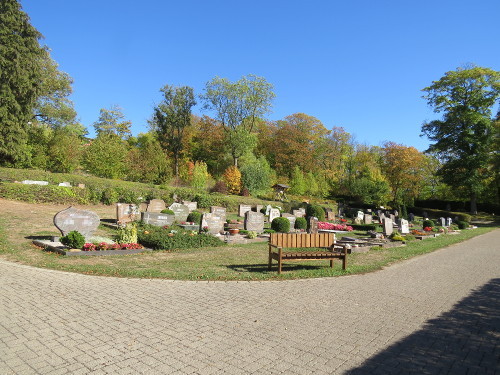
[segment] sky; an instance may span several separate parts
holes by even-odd
[[[196,94],[203,94],[206,83],[216,76],[235,81],[248,74],[261,76],[274,86],[275,99],[267,120],[278,120],[295,113],[303,113],[318,118],[326,128],[343,127],[359,143],[376,146],[391,141],[424,150],[429,146],[428,138],[420,136],[423,122],[439,118],[426,103],[421,90],[442,77],[445,73],[470,63],[500,71],[500,37],[500,0],[358,0],[329,1],[259,0],[248,1],[226,0],[20,0],[23,10],[29,15],[31,22],[45,37],[43,43],[49,47],[53,58],[74,80],[72,100],[81,123],[94,135],[93,123],[98,119],[100,109],[120,105],[127,120],[132,121],[132,133],[148,132],[147,122],[162,97],[159,90],[166,84],[193,87]],[[198,115],[214,115],[202,110],[201,99],[192,112]]]

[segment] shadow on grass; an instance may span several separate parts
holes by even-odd
[[[243,273],[248,273],[246,272],[255,273],[277,273],[278,268],[276,263],[274,263],[270,271],[267,264],[254,264],[232,265],[224,265],[228,268],[236,272]],[[286,263],[282,265],[282,272],[293,271],[313,270],[317,270],[323,268],[329,268],[329,265],[320,266],[322,265],[315,266],[311,265],[292,264]]]
[[[434,319],[428,321],[422,329],[389,347],[382,352],[367,360],[359,367],[346,372],[352,375],[385,374],[492,374],[500,368],[500,278],[491,280],[459,302],[449,311]]]

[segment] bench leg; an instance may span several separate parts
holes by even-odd
[[[334,265],[334,261],[332,260],[330,260],[330,266],[332,269]]]
[[[342,269],[345,270],[346,270],[347,262],[347,256],[344,256],[342,260]]]
[[[279,257],[278,262],[278,274],[281,274],[282,270],[282,261],[281,257]]]
[[[270,246],[269,248],[269,256],[268,265],[268,269],[271,270],[272,266],[272,250]]]

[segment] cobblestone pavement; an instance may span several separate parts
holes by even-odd
[[[271,282],[188,282],[161,280],[106,278],[46,270],[0,261],[0,374],[308,374],[500,374],[500,229],[460,244],[408,260],[370,274],[334,278]]]

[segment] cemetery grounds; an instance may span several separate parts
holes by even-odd
[[[46,252],[31,243],[34,238],[42,236],[59,236],[59,232],[53,223],[53,216],[68,205],[36,204],[0,199],[0,258],[32,266],[86,274],[118,277],[157,278],[188,280],[262,280],[325,277],[364,273],[377,270],[396,262],[433,251],[487,232],[496,226],[482,227],[472,230],[465,230],[456,235],[446,235],[422,241],[409,242],[406,246],[387,248],[373,248],[367,253],[357,253],[348,255],[348,270],[342,271],[340,261],[336,262],[334,268],[330,268],[327,261],[315,261],[295,263],[284,263],[283,274],[277,275],[276,263],[270,272],[267,267],[268,257],[267,240],[252,243],[211,248],[187,249],[167,251],[154,251],[131,255],[86,257],[82,256],[67,257],[50,252]],[[87,205],[74,207],[94,211],[103,219],[115,219],[115,205]],[[113,229],[100,225],[96,235],[111,237],[114,233]]]

